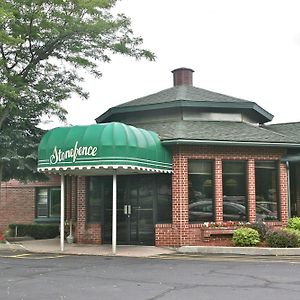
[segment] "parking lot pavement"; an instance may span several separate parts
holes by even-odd
[[[152,258],[157,258],[169,260],[192,260],[205,261],[228,262],[232,262],[236,261],[245,262],[258,262],[275,263],[286,262],[284,263],[300,264],[300,256],[270,256],[262,255],[264,256],[254,255],[241,255],[219,254],[192,254],[177,253],[173,254],[161,254]]]
[[[162,255],[156,258],[128,257],[63,255],[55,254],[1,251],[2,255],[7,255],[7,257],[0,257],[0,299],[11,300],[19,299],[30,300],[51,299],[94,300],[137,299],[142,300],[167,299],[193,299],[210,300],[215,299],[232,300],[239,299],[252,300],[261,299],[268,300],[281,299],[298,300],[300,289],[299,281],[300,271],[299,258],[286,257],[282,258],[271,257],[269,261],[266,257],[260,257],[209,255]]]

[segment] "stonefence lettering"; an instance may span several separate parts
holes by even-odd
[[[50,164],[55,164],[70,158],[72,159],[72,163],[76,161],[78,157],[85,156],[90,156],[94,157],[97,153],[98,147],[92,146],[79,146],[78,148],[78,141],[77,141],[74,146],[74,147],[67,150],[63,151],[55,146],[52,154],[50,157]]]

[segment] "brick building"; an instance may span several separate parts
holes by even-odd
[[[18,223],[31,224],[37,221],[41,222],[46,221],[47,223],[52,222],[59,222],[59,210],[52,209],[53,211],[48,211],[48,196],[50,201],[50,195],[56,191],[60,192],[60,177],[57,175],[51,175],[48,182],[30,182],[25,184],[15,180],[9,180],[11,181],[1,183],[0,216],[0,233],[4,232],[7,228],[9,224]],[[41,202],[44,202],[44,217],[47,213],[47,218],[43,219],[41,209],[38,213],[38,208],[41,208],[42,204]],[[60,207],[60,197],[53,197],[54,201],[58,202]],[[46,199],[40,200],[43,194],[46,195]]]
[[[165,246],[196,245],[225,242],[213,238],[214,235],[228,234],[237,223],[264,221],[273,226],[284,226],[289,216],[300,216],[300,192],[297,184],[300,175],[298,163],[300,156],[300,123],[266,125],[274,117],[255,103],[194,87],[192,82],[193,70],[185,68],[173,70],[174,87],[113,107],[96,119],[97,125],[60,128],[49,131],[40,143],[39,170],[62,175],[43,187],[28,187],[28,195],[23,194],[22,200],[8,213],[15,216],[2,222],[37,222],[58,221],[60,204],[65,204],[63,217],[75,223],[75,236],[78,243],[109,243],[113,240],[120,244],[135,244]],[[6,199],[14,197],[8,183],[3,189],[10,194]],[[1,207],[6,207],[5,199],[1,192]],[[211,229],[212,224],[218,224],[219,230]],[[24,217],[17,217],[24,210]],[[60,185],[63,191],[60,196]],[[27,187],[20,186],[24,191]],[[21,192],[15,188],[15,193]]]

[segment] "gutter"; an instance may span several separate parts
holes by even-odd
[[[274,143],[260,142],[253,142],[235,141],[231,141],[205,140],[185,139],[172,139],[168,140],[162,140],[161,143],[166,146],[171,145],[208,145],[229,146],[245,146],[266,147],[272,147],[291,148],[300,148],[300,143],[282,143],[278,142]]]

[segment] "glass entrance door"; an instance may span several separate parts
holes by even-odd
[[[154,176],[148,175],[141,175],[137,176],[118,176],[117,199],[117,244],[129,244],[154,245],[154,219],[153,210],[155,197],[156,193],[155,180]],[[111,201],[107,200],[105,203],[104,242],[111,243],[111,236],[112,224],[111,226],[112,206]]]

